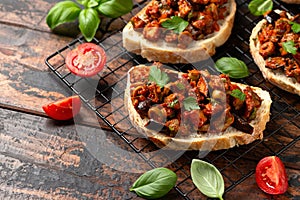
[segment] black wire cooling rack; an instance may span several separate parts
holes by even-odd
[[[98,44],[106,51],[107,59],[105,70],[93,78],[80,78],[73,75],[66,69],[64,60],[67,53],[81,43],[86,41],[81,37],[76,39],[66,46],[62,48],[46,58],[46,63],[56,76],[71,90],[80,96],[82,100],[99,118],[101,128],[110,130],[116,134],[127,145],[137,154],[141,156],[142,160],[153,168],[166,165],[174,171],[178,176],[178,182],[174,189],[185,199],[191,199],[195,196],[200,199],[205,197],[201,195],[192,182],[189,170],[192,159],[199,156],[199,152],[190,151],[186,152],[170,164],[168,164],[171,159],[169,155],[159,152],[150,155],[146,154],[156,148],[153,144],[144,138],[137,137],[135,134],[127,134],[135,131],[130,122],[123,103],[124,93],[124,89],[126,85],[126,72],[133,66],[146,63],[148,62],[139,56],[128,52],[122,47],[122,29],[134,14],[143,8],[148,1],[136,1],[132,12],[120,18],[108,21],[102,28],[108,33],[100,39],[94,38],[92,42]],[[216,166],[221,172],[225,181],[226,193],[249,177],[254,173],[256,164],[258,159],[268,155],[280,155],[300,139],[299,133],[300,129],[299,121],[300,117],[300,100],[299,96],[286,93],[273,85],[265,81],[257,67],[253,61],[249,51],[249,39],[252,29],[262,17],[256,17],[249,13],[248,6],[249,1],[237,0],[237,10],[234,27],[231,35],[229,39],[223,46],[218,48],[216,55],[211,58],[214,60],[226,56],[236,57],[244,61],[249,68],[250,76],[239,81],[252,85],[257,86],[269,91],[273,102],[271,108],[271,118],[264,133],[264,140],[260,141],[256,141],[251,144],[242,146],[236,148],[207,153],[204,159]],[[274,9],[279,9],[286,10],[295,15],[300,12],[299,6],[288,5],[274,0]],[[183,71],[194,66],[189,65],[173,65],[172,67],[178,70]],[[235,172],[233,177],[232,171]]]

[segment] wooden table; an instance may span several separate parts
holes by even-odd
[[[119,135],[107,125],[118,120],[116,116],[104,115],[109,123],[104,122],[87,105],[83,107],[78,117],[68,122],[59,122],[48,118],[42,110],[42,105],[73,95],[73,91],[53,73],[45,63],[45,59],[74,40],[76,36],[65,36],[51,32],[44,21],[48,10],[59,0],[1,0],[0,5],[0,158],[0,199],[140,199],[129,189],[142,171],[158,166],[165,165],[160,155],[149,154],[153,145],[143,139],[138,139],[128,136],[124,133]],[[255,84],[271,91],[273,100],[271,121],[268,125],[265,140],[253,144],[227,151],[212,152],[205,157],[221,170],[226,186],[225,199],[300,199],[300,146],[299,135],[300,105],[298,96],[286,93],[264,81],[253,62],[249,67],[253,76],[245,80],[250,84]],[[289,180],[289,189],[284,195],[274,196],[265,194],[257,187],[253,173],[258,160],[265,156],[277,154],[285,164]],[[190,161],[198,156],[198,152],[187,152],[165,166],[174,170],[178,176],[178,185],[164,199],[184,199],[179,192],[181,192],[190,199],[207,199],[194,187],[189,175]],[[236,19],[237,23],[243,26],[244,34],[249,35],[249,30],[240,15],[247,9],[245,2],[239,0],[239,12]],[[119,151],[113,152],[107,151],[106,144],[112,144],[120,148],[120,152],[130,152],[134,159],[118,155]],[[240,37],[232,37],[230,41],[237,41],[234,49],[240,52],[247,50],[247,41],[239,42]],[[120,60],[124,61],[127,57],[121,51],[122,57],[117,64],[112,55],[108,66],[121,65]],[[104,40],[107,51],[116,52],[110,49],[109,40]],[[245,54],[241,55],[251,63],[251,58]],[[110,32],[118,29],[113,22]],[[108,38],[119,37],[117,32]],[[99,112],[111,109],[104,106]],[[217,49],[224,53],[226,49]],[[254,17],[248,14],[247,19]],[[122,22],[117,20],[118,27]],[[128,14],[123,20],[129,19]]]

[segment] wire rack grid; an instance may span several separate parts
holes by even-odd
[[[124,91],[127,82],[126,75],[127,71],[133,66],[146,63],[148,62],[140,56],[127,52],[122,46],[122,29],[129,20],[135,14],[145,6],[148,1],[135,1],[134,8],[131,13],[120,18],[109,21],[105,27],[106,35],[100,39],[94,38],[92,42],[101,46],[105,51],[107,55],[107,61],[105,69],[101,73],[94,77],[90,78],[81,78],[77,77],[71,73],[66,68],[64,60],[67,53],[86,41],[81,37],[76,39],[66,46],[62,48],[46,58],[46,64],[61,81],[72,91],[80,96],[82,100],[99,118],[100,127],[111,131],[121,138],[125,145],[127,145],[137,154],[141,157],[143,161],[153,168],[166,165],[178,175],[178,181],[174,189],[185,199],[194,199],[195,195],[198,199],[206,199],[195,187],[191,180],[190,171],[190,165],[193,158],[199,157],[199,152],[189,151],[179,155],[174,162],[173,159],[175,158],[164,152],[155,153],[156,147],[145,138],[141,138],[134,134],[128,134],[136,131],[132,126],[129,120],[128,115],[123,103]],[[244,79],[238,81],[251,85],[257,86],[269,91],[273,101],[271,108],[271,118],[264,133],[264,140],[254,142],[250,144],[227,150],[223,150],[215,152],[210,152],[203,158],[217,167],[223,175],[225,182],[225,192],[228,192],[253,174],[258,159],[268,155],[280,155],[296,143],[300,138],[299,134],[296,133],[300,131],[299,121],[300,117],[300,100],[299,96],[293,95],[281,90],[264,80],[259,70],[255,64],[249,52],[249,39],[252,29],[261,18],[253,16],[248,9],[248,1],[237,0],[237,11],[235,19],[235,23],[230,38],[223,46],[218,48],[216,55],[212,56],[213,60],[226,56],[236,57],[244,61],[248,67],[250,72],[250,76]],[[286,5],[274,0],[274,8],[286,10],[293,14],[299,13],[300,7]],[[180,71],[185,71],[194,66],[188,65],[173,65],[172,67]],[[210,69],[215,70],[212,66]]]

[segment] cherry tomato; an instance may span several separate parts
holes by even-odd
[[[286,192],[288,187],[288,180],[286,172],[284,165],[278,156],[269,156],[260,160],[256,167],[256,171],[255,173],[257,185],[266,193],[275,195],[278,194],[282,194]]]
[[[71,119],[76,115],[79,113],[81,106],[81,101],[79,97],[80,96],[71,96],[55,102],[42,106],[43,109],[48,116],[56,120],[67,120]]]
[[[66,57],[65,62],[67,67],[72,73],[81,77],[90,77],[95,75],[103,69],[106,61],[106,55],[104,50],[100,46],[93,43],[82,43],[77,47],[69,52]]]

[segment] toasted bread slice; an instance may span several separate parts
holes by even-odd
[[[143,82],[148,78],[149,66],[139,65],[130,69],[128,73],[127,86],[125,92],[125,105],[127,108],[129,113],[129,117],[133,125],[138,131],[140,133],[144,135],[152,141],[156,145],[161,148],[180,150],[199,150],[208,151],[213,150],[228,149],[236,146],[248,144],[256,140],[263,138],[263,132],[266,128],[266,124],[269,120],[270,112],[270,108],[272,101],[268,92],[256,87],[251,87],[256,94],[262,99],[261,105],[257,111],[255,119],[251,121],[250,125],[253,127],[253,133],[251,134],[243,132],[231,126],[227,128],[224,132],[211,134],[203,134],[191,133],[187,136],[178,136],[172,137],[160,132],[154,131],[147,128],[146,125],[150,120],[147,118],[142,118],[133,105],[131,98],[131,93],[133,88]],[[171,72],[180,77],[182,73],[167,69],[169,74]],[[238,83],[235,83],[242,89],[246,87],[246,85]]]
[[[234,21],[236,10],[236,4],[234,0],[229,0],[225,5],[228,12],[225,19],[217,21],[220,27],[220,30],[210,34],[206,36],[202,39],[193,41],[188,47],[184,49],[180,48],[173,44],[165,42],[162,38],[156,41],[150,41],[144,38],[142,33],[134,30],[132,23],[130,22],[125,26],[122,33],[123,41],[123,45],[127,50],[136,54],[140,55],[145,58],[149,61],[158,61],[164,63],[193,63],[199,61],[208,59],[211,56],[215,54],[216,48],[224,44],[230,36]],[[143,16],[147,8],[153,4],[154,0],[153,0],[142,9],[136,16]]]
[[[253,29],[250,38],[250,52],[255,62],[256,63],[265,79],[282,89],[291,93],[300,95],[300,84],[296,79],[292,77],[288,77],[281,71],[269,69],[270,68],[265,67],[266,65],[265,59],[260,55],[259,50],[261,46],[261,45],[258,39],[258,35],[262,28],[263,27],[268,23],[267,20],[263,19],[262,20],[258,22],[256,26]],[[276,10],[275,11],[275,12],[279,13],[282,11]]]

